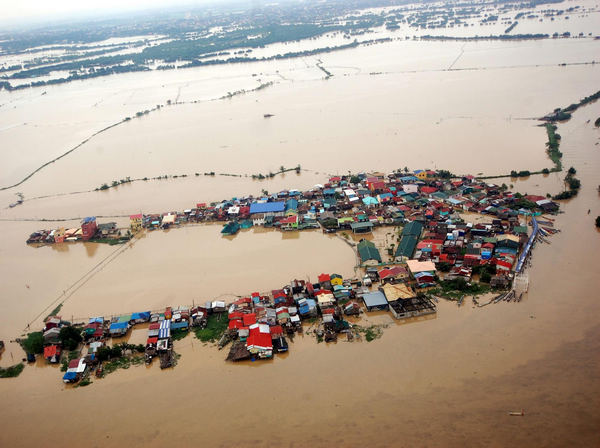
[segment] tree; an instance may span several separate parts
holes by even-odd
[[[24,350],[28,353],[35,354],[39,354],[43,353],[43,336],[42,332],[28,333],[27,339],[21,341],[21,344]]]
[[[352,184],[356,184],[360,183],[360,178],[358,176],[354,175],[352,177],[351,175],[350,182]]]
[[[600,216],[596,216],[598,217],[596,218],[595,223],[596,227],[600,228]]]
[[[75,350],[78,346],[82,339],[81,332],[74,327],[70,326],[65,326],[60,329],[59,338],[63,347],[68,350]]]
[[[571,175],[571,176],[576,174],[576,169],[574,167],[570,167],[568,171],[568,174]]]

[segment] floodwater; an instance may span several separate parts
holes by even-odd
[[[189,337],[175,343],[181,356],[177,368],[162,372],[156,365],[119,371],[82,389],[64,388],[57,368],[39,364],[26,368],[19,378],[0,380],[0,446],[30,446],[68,441],[109,447],[182,445],[329,446],[600,446],[600,338],[597,257],[600,235],[592,223],[600,211],[597,189],[600,169],[600,131],[592,125],[600,113],[600,102],[577,110],[572,120],[559,126],[564,167],[574,166],[583,185],[579,196],[565,203],[555,225],[563,231],[534,249],[529,292],[520,303],[501,303],[481,308],[442,302],[435,318],[400,325],[384,314],[368,319],[387,326],[381,339],[370,342],[323,344],[308,335],[295,337],[288,355],[267,363],[227,364],[225,353]],[[1,194],[4,205],[20,190],[28,197],[86,189],[126,176],[204,172],[208,170],[249,173],[298,164],[313,170],[261,184],[248,178],[204,177],[134,183],[110,191],[34,200],[0,213],[2,219],[82,216],[88,214],[122,214],[190,207],[196,202],[251,192],[297,185],[306,187],[326,180],[326,174],[365,168],[380,170],[429,166],[464,172],[490,173],[551,166],[544,154],[545,132],[529,120],[598,90],[597,66],[531,67],[528,59],[557,64],[576,48],[584,60],[598,59],[598,42],[581,39],[581,47],[561,42],[509,43],[520,57],[493,65],[520,66],[516,68],[433,72],[432,67],[447,68],[460,52],[460,47],[425,46],[413,59],[413,71],[431,54],[426,72],[408,73],[396,45],[362,48],[322,58],[340,71],[331,79],[306,78],[224,101],[174,106],[107,131],[19,187]],[[311,278],[325,270],[353,276],[354,255],[346,243],[318,232],[286,234],[248,230],[231,239],[220,237],[218,226],[198,226],[147,233],[130,247],[82,244],[35,248],[23,244],[29,232],[57,223],[0,221],[0,338],[11,340],[64,293],[69,296],[61,312],[66,318],[137,311],[209,298],[222,294],[241,294],[280,287],[294,277]],[[75,128],[81,136],[124,113],[155,102],[149,95],[152,73],[51,88],[44,97],[36,90],[0,97],[3,128],[2,151],[27,133],[15,134],[5,126],[40,102],[49,115],[48,149],[24,143],[25,153],[14,152],[0,173],[4,183],[17,178],[30,167],[67,148]],[[93,85],[100,98],[114,96],[112,106],[89,111],[86,102],[74,97],[79,124],[58,106],[60,97],[84,90]],[[561,174],[518,180],[500,179],[518,191],[541,194],[562,189]],[[164,73],[170,96],[177,92],[176,75],[194,78],[195,70]],[[23,353],[11,343],[0,360],[2,367],[16,363]],[[137,78],[140,88],[136,101],[121,102],[119,94],[131,88]],[[477,43],[470,58],[490,59]],[[241,67],[232,66],[231,79],[245,80]],[[384,75],[368,76],[379,57]],[[511,51],[496,42],[493,46],[509,60]],[[43,142],[43,133],[32,132],[31,142]],[[207,79],[225,73],[209,67]],[[363,75],[354,75],[343,67],[359,67]],[[525,417],[509,417],[507,412],[523,410]],[[373,236],[385,245],[386,234]],[[261,114],[268,112],[276,115],[267,121]]]

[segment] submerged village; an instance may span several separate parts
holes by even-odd
[[[545,197],[512,193],[505,184],[499,185],[471,176],[457,177],[446,171],[418,170],[409,174],[406,169],[387,174],[367,173],[330,177],[326,183],[306,191],[288,190],[257,197],[234,198],[216,203],[198,203],[195,207],[179,212],[131,215],[129,228],[119,228],[115,222],[98,223],[95,217],[86,217],[77,228],[35,231],[26,241],[30,245],[65,244],[78,241],[116,244],[125,243],[138,233],[201,223],[222,223],[225,237],[255,226],[271,228],[286,232],[316,229],[335,234],[354,248],[357,259],[354,278],[345,278],[335,273],[321,273],[316,282],[295,279],[268,292],[252,292],[231,303],[206,299],[185,305],[176,304],[163,310],[143,311],[108,317],[94,317],[85,322],[68,322],[57,316],[60,306],[45,319],[43,328],[19,340],[32,363],[39,354],[49,363],[61,364],[64,383],[89,384],[91,374],[100,377],[120,367],[157,361],[161,368],[171,368],[178,362],[173,342],[193,332],[198,339],[229,349],[227,361],[271,359],[274,355],[288,351],[295,334],[304,332],[315,336],[317,342],[372,340],[381,336],[381,328],[361,326],[362,313],[388,313],[395,319],[415,319],[436,313],[439,299],[455,300],[459,307],[468,299],[478,308],[502,301],[518,302],[528,287],[526,269],[534,244],[550,242],[546,238],[558,231],[549,215],[559,212],[559,204]],[[394,244],[380,249],[367,237],[382,226],[394,230]],[[120,342],[137,325],[147,329],[147,343],[136,345]]]

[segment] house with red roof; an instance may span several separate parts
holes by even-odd
[[[52,363],[57,363],[60,361],[61,353],[61,347],[57,345],[50,345],[45,347],[44,346],[44,350],[43,355],[47,362]]]
[[[323,273],[318,276],[318,279],[321,289],[330,289],[331,287],[331,279],[329,274],[325,274]]]

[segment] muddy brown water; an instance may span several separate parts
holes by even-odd
[[[399,325],[384,313],[369,317],[369,322],[388,325],[380,339],[370,342],[319,344],[309,335],[295,337],[288,355],[265,363],[225,364],[225,353],[189,337],[175,343],[176,351],[182,355],[176,368],[162,372],[156,364],[121,370],[84,388],[65,388],[58,369],[41,363],[26,367],[20,378],[1,380],[0,446],[37,446],[50,443],[91,443],[96,446],[163,446],[167,444],[219,446],[433,446],[599,446],[600,342],[597,253],[600,249],[600,236],[592,221],[599,213],[600,132],[592,124],[600,114],[599,102],[576,112],[572,120],[560,125],[564,167],[575,166],[583,185],[578,197],[565,203],[555,223],[563,232],[549,238],[552,244],[536,246],[529,274],[531,288],[520,303],[500,303],[479,309],[441,301],[436,317]],[[147,303],[150,308],[190,302],[189,298],[275,288],[295,277],[329,271],[351,275],[355,259],[345,242],[314,232],[284,235],[274,232],[242,232],[232,240],[220,238],[218,226],[201,226],[149,233],[91,278],[67,300],[61,314],[73,316],[127,312]],[[439,169],[446,163],[478,171],[531,167],[532,161],[550,165],[543,155],[544,134],[531,125],[501,125],[517,102],[523,115],[538,114],[597,90],[595,67],[525,70],[523,96],[502,101],[499,112],[489,112],[499,131],[516,129],[512,137],[524,143],[485,144],[486,131],[477,129],[490,105],[516,80],[509,70],[490,77],[454,73],[442,79],[460,87],[455,95],[466,95],[472,82],[474,92],[506,83],[485,105],[477,103],[473,92],[460,113],[475,105],[480,117],[456,129],[481,135],[483,142],[465,147],[458,161],[451,155],[463,140],[437,136],[422,154],[404,157],[395,145],[394,167],[435,160]],[[19,335],[23,327],[71,285],[117,249],[106,245],[82,244],[35,248],[23,244],[28,233],[49,223],[1,221],[0,226],[0,336],[6,340]],[[168,193],[136,192],[138,185],[124,186],[98,202],[103,213],[138,211],[138,198],[157,196],[157,203],[147,200],[144,205],[160,211],[219,194],[229,178],[194,192],[189,179],[168,184],[176,205],[168,206]],[[59,199],[2,210],[1,218],[95,214],[94,201],[100,196],[81,197],[66,205]],[[57,185],[41,177],[27,186],[33,194],[47,189],[59,191],[107,178],[103,175],[75,172],[76,166],[56,164]],[[506,181],[522,192],[543,194],[561,189],[561,175]],[[317,136],[306,154],[323,154],[326,170],[345,172],[345,159],[323,153],[328,127],[314,127]],[[386,168],[363,143],[348,160],[348,168],[371,164],[376,169]],[[290,109],[290,117],[301,117],[302,110],[315,112],[318,96],[301,87],[307,102]],[[11,343],[0,360],[2,367],[15,363],[23,353]],[[344,80],[331,86],[336,96],[356,91],[357,82]],[[274,102],[285,97],[286,86],[259,94],[258,98]],[[482,152],[509,151],[491,167],[475,148]],[[552,99],[543,95],[557,88],[528,78],[535,75],[562,84]],[[344,112],[350,103],[344,99],[337,107],[332,97],[325,110]],[[251,108],[252,97],[239,97],[240,116]],[[125,134],[105,135],[108,152]],[[151,132],[155,126],[141,121],[131,126]],[[410,136],[435,130],[433,126],[407,131]],[[234,108],[218,105],[217,113],[234,114]],[[171,125],[187,115],[174,109]],[[259,151],[247,157],[271,158],[272,153]],[[509,417],[508,412],[524,409],[525,417]],[[377,135],[387,127],[372,118]],[[441,81],[432,76],[420,89]],[[417,100],[406,87],[407,104]],[[373,102],[373,111],[384,100],[381,94]],[[320,182],[313,173],[305,184]],[[240,121],[240,133],[251,124]],[[441,141],[450,141],[448,147],[438,148]],[[230,133],[226,139],[242,139]]]

